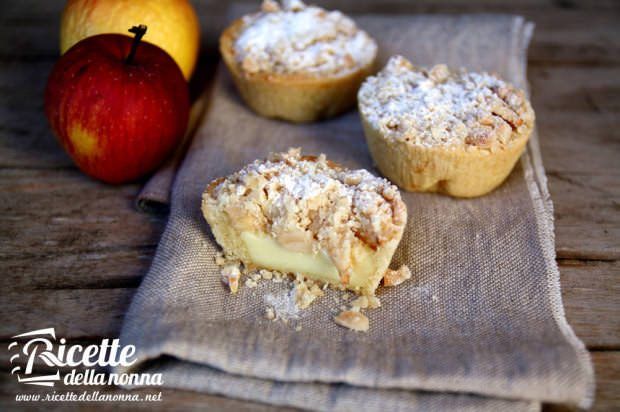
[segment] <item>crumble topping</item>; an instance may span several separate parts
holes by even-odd
[[[289,149],[287,153],[272,154],[269,160],[254,162],[226,178],[212,183],[202,199],[219,210],[225,210],[233,227],[240,232],[268,233],[282,246],[293,251],[318,253],[322,251],[329,256],[339,272],[343,283],[348,283],[352,265],[352,247],[358,243],[375,249],[399,236],[406,223],[406,207],[397,188],[385,179],[376,177],[365,170],[349,170],[338,167],[327,161],[324,155],[316,157],[303,157],[299,149]]]
[[[449,70],[446,65],[437,65],[427,70],[415,67],[403,56],[393,56],[381,72],[366,79],[358,94],[360,110],[366,119],[388,139],[404,140],[412,144],[430,147],[436,146],[475,147],[493,150],[503,147],[531,128],[534,120],[534,113],[523,91],[491,74]]]
[[[261,12],[243,17],[244,27],[236,40],[234,47],[236,56],[243,69],[250,74],[260,72],[286,74],[295,73],[302,73],[314,75],[344,74],[365,66],[373,61],[377,52],[377,44],[366,32],[357,28],[353,20],[338,11],[329,12],[316,6],[307,6],[299,0],[277,2],[272,0],[263,1]]]
[[[411,272],[408,266],[402,265],[399,269],[395,270],[389,269],[388,268],[383,278],[383,286],[396,286],[411,278],[412,276]]]

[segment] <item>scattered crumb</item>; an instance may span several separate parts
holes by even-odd
[[[310,287],[310,292],[317,297],[323,296],[324,295],[324,291],[318,285],[314,284]]]
[[[275,320],[276,317],[274,309],[271,307],[267,307],[265,311],[265,317],[269,320]]]
[[[261,10],[264,12],[275,12],[280,10],[280,6],[279,3],[273,0],[263,0],[263,2],[261,6]]]
[[[316,285],[312,285],[309,289],[307,285],[302,279],[302,282],[295,284],[296,298],[296,303],[299,308],[304,309],[308,307],[316,298],[321,296],[325,293]]]
[[[355,331],[366,332],[369,328],[369,322],[368,318],[364,315],[358,312],[352,311],[344,311],[335,317],[334,316],[334,321],[339,325]]]
[[[380,299],[375,296],[368,296],[368,308],[373,309],[381,307],[381,303]]]
[[[221,271],[221,276],[222,282],[229,286],[231,293],[236,293],[238,289],[239,283],[239,279],[241,274],[238,265],[226,265]]]
[[[324,282],[307,279],[301,274],[288,274],[273,270],[262,269],[258,270],[246,268],[237,260],[226,256],[220,251],[214,258],[216,264],[221,265],[221,279],[230,289],[233,294],[237,292],[242,274],[245,278],[244,285],[249,288],[255,288],[261,280],[269,280],[275,283],[286,282],[293,287],[279,296],[271,294],[264,296],[266,306],[264,316],[269,321],[281,320],[284,324],[289,324],[289,319],[299,319],[299,310],[308,308],[317,298],[325,295],[325,291],[329,288],[342,292],[331,297],[336,304],[344,303],[336,310],[334,320],[338,325],[357,331],[367,332],[369,328],[369,319],[359,311],[363,309],[373,309],[381,307],[381,301],[375,296],[359,296],[346,290],[342,284],[335,285]],[[384,279],[384,286],[394,286],[411,277],[411,273],[406,265],[396,270],[387,270]],[[294,327],[295,331],[301,331],[303,327],[297,323]],[[438,301],[436,296],[432,295],[432,301]],[[355,298],[347,304],[348,299]]]
[[[411,272],[407,265],[403,265],[397,270],[388,269],[385,274],[383,280],[383,286],[396,286],[411,278]]]

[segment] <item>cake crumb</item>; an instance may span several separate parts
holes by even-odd
[[[368,296],[368,308],[373,309],[381,307],[381,303],[380,299],[375,296]]]
[[[249,288],[254,288],[258,285],[256,281],[252,279],[247,279],[245,282],[245,286]]]
[[[271,307],[267,307],[265,311],[265,317],[269,320],[275,320],[275,316],[276,317],[274,309]]]
[[[296,326],[295,327],[295,331],[299,332],[300,331],[302,330],[302,325],[298,325]]]
[[[335,323],[346,328],[356,331],[367,332],[369,328],[369,319],[364,315],[358,312],[352,311],[344,311],[337,315],[334,319]]]
[[[231,292],[231,293],[235,294],[238,289],[240,276],[241,274],[238,265],[226,265],[221,271],[221,276],[222,282],[228,286]]]
[[[403,265],[397,270],[388,269],[385,274],[383,280],[383,286],[396,286],[411,278],[412,277],[410,269],[407,265]]]
[[[295,288],[296,304],[299,308],[304,309],[310,306],[314,300],[318,297],[324,293],[318,288],[314,290],[310,290],[304,282],[300,283],[296,283]],[[321,294],[317,293],[317,289],[319,293]]]
[[[263,2],[261,6],[261,10],[264,12],[276,12],[280,10],[280,7],[279,3],[273,0],[263,0]]]
[[[259,271],[263,279],[268,280],[274,279],[273,278],[273,274],[272,272],[268,270],[263,269]]]
[[[273,282],[277,283],[281,283],[283,280],[283,276],[281,272],[277,271],[273,271],[272,273],[274,278],[273,277]]]

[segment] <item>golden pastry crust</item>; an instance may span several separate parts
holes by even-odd
[[[509,174],[525,148],[534,124],[534,113],[523,91],[490,75],[450,71],[442,64],[429,70],[417,69],[400,56],[391,59],[383,73],[384,79],[368,78],[374,84],[364,85],[360,90],[359,103],[362,122],[370,152],[381,173],[402,188],[409,191],[437,192],[459,197],[474,197],[486,194],[501,184]],[[417,93],[416,98],[399,96],[403,89]],[[412,76],[404,84],[404,76]],[[402,104],[395,108],[391,104]]]
[[[244,18],[234,21],[220,36],[220,51],[224,61],[241,96],[251,109],[262,116],[281,119],[293,122],[310,122],[335,116],[346,111],[355,105],[357,90],[364,79],[373,72],[376,50],[371,60],[351,67],[346,71],[331,73],[288,72],[282,73],[271,71],[252,71],[245,69],[235,52],[235,42],[245,27]]]

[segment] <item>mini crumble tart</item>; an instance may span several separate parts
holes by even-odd
[[[336,115],[354,106],[358,88],[365,77],[371,74],[377,52],[377,44],[367,33],[359,29],[351,19],[337,11],[329,11],[313,6],[307,6],[299,0],[278,2],[271,0],[265,0],[259,13],[248,15],[232,23],[223,33],[220,39],[220,52],[242,97],[253,110],[263,116],[279,118],[295,122],[307,122]]]
[[[384,179],[376,177],[365,170],[347,170],[327,160],[324,156],[302,156],[299,149],[289,149],[287,153],[272,154],[268,160],[254,162],[228,177],[215,180],[208,186],[202,197],[202,211],[217,241],[222,247],[226,255],[239,260],[247,268],[272,270],[300,274],[309,279],[348,289],[363,295],[372,295],[388,270],[388,266],[403,234],[407,218],[407,211],[397,188]]]
[[[377,76],[368,77],[358,92],[358,102],[366,137],[373,159],[381,173],[402,188],[409,191],[438,192],[460,197],[476,197],[487,193],[502,183],[509,174],[522,153],[534,126],[534,112],[523,91],[491,74],[449,70],[445,65],[437,65],[428,70],[415,67],[402,56],[394,56]]]

